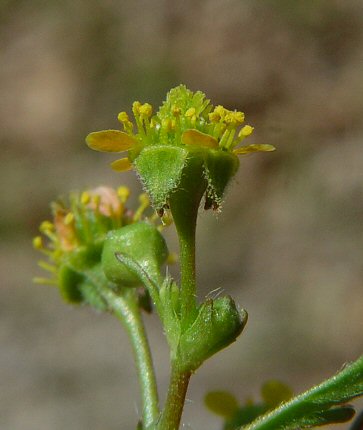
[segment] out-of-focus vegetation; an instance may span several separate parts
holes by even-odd
[[[281,378],[300,391],[316,383],[362,352],[363,262],[363,10],[361,0],[308,0],[297,2],[291,0],[161,1],[132,0],[48,1],[3,0],[0,4],[0,67],[1,169],[0,266],[2,281],[0,292],[0,428],[6,430],[78,429],[84,430],[132,428],[137,416],[137,391],[130,352],[125,335],[110,317],[64,306],[55,289],[31,285],[31,277],[37,273],[31,241],[40,220],[47,218],[49,201],[71,190],[103,184],[118,185],[122,182],[132,186],[135,198],[140,188],[132,174],[119,175],[106,168],[108,158],[87,150],[83,136],[94,130],[117,127],[117,113],[128,108],[134,99],[159,104],[168,89],[180,83],[205,92],[214,103],[245,110],[248,122],[255,125],[254,143],[270,143],[279,148],[273,155],[258,154],[241,160],[241,169],[227,197],[229,203],[217,220],[211,213],[201,213],[199,239],[200,284],[205,292],[220,287],[233,295],[251,314],[246,332],[236,344],[212,360],[194,377],[183,421],[193,429],[219,429],[201,403],[205,391],[232,388],[241,401],[255,392],[265,379]],[[165,386],[168,377],[164,344],[156,320],[148,317],[158,373]]]

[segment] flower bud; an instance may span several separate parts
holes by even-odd
[[[229,345],[234,342],[242,331],[247,321],[247,312],[244,310],[238,310],[235,303],[230,296],[218,298],[214,300],[208,300],[200,306],[198,315],[193,324],[181,335],[178,352],[178,358],[185,371],[194,371],[208,358]]]
[[[129,271],[116,257],[115,254],[124,254],[136,261],[144,270],[153,281],[158,285],[161,278],[160,269],[167,259],[168,252],[165,240],[156,227],[145,222],[138,222],[127,226],[108,232],[104,245],[102,255],[102,268],[107,278],[112,282],[120,286],[131,287],[140,286],[141,282],[137,276]]]

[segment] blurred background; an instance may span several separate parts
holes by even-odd
[[[242,403],[248,397],[258,398],[259,388],[266,379],[277,378],[291,384],[297,393],[317,383],[362,353],[363,275],[363,10],[361,0],[265,0],[181,1],[171,0],[63,0],[1,0],[0,5],[0,98],[1,138],[0,295],[0,426],[1,430],[115,430],[135,428],[140,408],[131,351],[126,336],[115,319],[84,308],[73,308],[63,303],[56,289],[32,284],[31,277],[41,274],[31,242],[41,220],[49,218],[49,202],[69,191],[105,184],[116,186],[125,183],[133,189],[133,202],[141,188],[132,174],[117,174],[106,167],[111,158],[88,150],[83,139],[91,131],[118,127],[117,112],[129,109],[133,99],[158,105],[170,88],[184,82],[191,90],[203,90],[213,103],[242,110],[256,131],[249,142],[274,144],[279,151],[241,158],[241,168],[230,187],[222,214],[200,213],[198,258],[200,299],[219,286],[249,311],[250,319],[243,335],[235,344],[206,363],[192,379],[183,419],[185,429],[220,430],[221,422],[204,408],[203,397],[208,390],[230,389]],[[157,318],[146,318],[163,398],[168,380],[167,350]],[[178,250],[172,231],[167,233],[171,250]]]

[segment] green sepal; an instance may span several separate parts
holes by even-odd
[[[69,265],[74,268],[78,271],[83,271],[100,263],[104,239],[99,239],[93,243],[89,243],[85,245],[78,246],[74,251],[70,252],[67,258]]]
[[[207,181],[206,198],[206,208],[212,207],[220,207],[226,187],[239,168],[239,160],[237,156],[230,152],[207,148],[164,145],[158,145],[144,148],[134,161],[134,166],[138,173],[146,191],[149,194],[155,208],[160,209],[167,206],[172,193],[180,189],[193,194],[196,183],[200,183],[202,187],[206,186],[203,182]],[[187,189],[183,183],[187,183]]]
[[[130,271],[127,267],[116,258],[115,254],[124,254],[136,261],[141,268],[147,273],[151,280],[158,284],[161,278],[160,269],[167,259],[168,251],[165,240],[156,227],[145,222],[140,222],[131,224],[109,232],[106,237],[102,254],[102,266],[105,274],[109,281],[113,282],[118,285],[128,287],[136,287],[142,284],[139,277],[134,273]]]
[[[75,303],[80,304],[83,300],[83,296],[78,286],[84,281],[84,276],[73,269],[66,264],[64,264],[59,268],[58,275],[58,283],[61,294],[64,300],[71,303]]]
[[[100,265],[96,265],[84,273],[78,272],[68,265],[66,264],[59,269],[59,275],[58,282],[60,291],[62,296],[67,302],[75,304],[87,304],[97,310],[102,311],[106,310],[107,306],[105,302],[98,292],[97,288],[92,281],[91,277],[87,275],[93,272],[96,273],[101,270]]]
[[[161,209],[166,205],[172,191],[176,189],[179,184],[188,155],[188,151],[181,147],[166,145],[159,145],[144,148],[133,162],[135,168],[139,175],[145,189],[149,195],[156,209]]]
[[[239,160],[237,156],[230,152],[210,149],[211,150],[206,151],[205,173],[208,183],[206,198],[206,208],[214,207],[221,207],[223,196],[226,188],[231,179],[237,172],[239,165]]]
[[[247,312],[244,310],[238,310],[235,303],[231,297],[227,296],[212,300],[208,300],[200,306],[198,314],[192,325],[181,335],[178,350],[178,358],[184,371],[194,371],[208,358],[217,352],[234,342],[243,329],[247,321]]]

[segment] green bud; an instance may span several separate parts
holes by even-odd
[[[145,222],[140,222],[128,225],[117,230],[110,231],[107,235],[104,244],[102,256],[102,267],[107,278],[111,281],[121,286],[134,287],[141,285],[139,278],[133,273],[122,263],[116,258],[115,253],[124,254],[136,261],[154,282],[158,284],[161,278],[160,269],[167,259],[168,251],[165,241],[163,237],[156,227]]]
[[[238,310],[232,298],[228,296],[212,300],[208,300],[200,306],[198,315],[193,324],[181,335],[178,352],[178,358],[184,370],[189,371],[194,371],[208,358],[229,345],[234,342],[242,331],[247,321],[247,312],[244,310]]]

